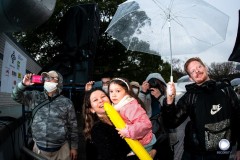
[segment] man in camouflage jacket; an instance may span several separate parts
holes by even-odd
[[[41,75],[44,82],[44,91],[42,92],[36,90],[30,91],[25,91],[26,87],[34,84],[31,80],[33,74],[26,74],[21,82],[17,84],[12,93],[12,98],[16,101],[24,105],[29,107],[33,110],[32,115],[32,126],[31,126],[34,143],[33,151],[49,159],[53,160],[57,159],[66,160],[77,159],[78,139],[78,129],[75,110],[72,101],[60,94],[62,90],[63,84],[63,79],[61,74],[55,71],[48,72],[43,72]]]

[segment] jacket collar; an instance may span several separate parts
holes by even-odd
[[[212,80],[209,80],[205,82],[201,85],[198,85],[195,83],[187,85],[186,84],[186,88],[187,92],[191,92],[198,93],[205,91],[203,92],[209,92],[213,91],[216,87],[216,81]]]

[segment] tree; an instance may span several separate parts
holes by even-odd
[[[172,61],[173,72],[175,81],[179,78],[187,74],[185,72],[183,69],[184,64],[183,60],[177,59],[178,58],[173,58]]]
[[[140,82],[140,83],[144,81],[148,74],[151,73],[156,72],[161,73],[164,78],[164,79],[168,79],[169,76],[170,78],[170,71],[169,73],[170,67],[170,65],[162,60],[160,56],[153,55],[144,53],[134,52],[127,52],[128,56],[128,60],[122,63],[119,69],[118,75],[124,77],[128,77],[129,80],[132,80]]]
[[[97,50],[96,54],[94,58],[94,74],[96,79],[101,76],[101,72],[112,71],[117,76],[123,76],[134,80],[141,81],[151,72],[160,72],[164,75],[169,76],[170,68],[168,63],[164,63],[160,56],[156,56],[144,53],[126,51],[126,48],[118,42],[107,35],[105,31],[115,12],[117,8],[118,4],[124,2],[124,0],[107,0],[109,1],[102,0],[92,1],[82,0],[84,1],[76,0],[69,0],[67,1],[57,0],[54,12],[48,21],[42,25],[32,30],[24,32],[19,32],[12,34],[17,40],[43,67],[50,66],[55,63],[53,61],[55,57],[62,54],[63,50],[63,43],[58,37],[56,32],[58,29],[59,23],[62,21],[63,17],[70,7],[75,5],[89,3],[97,3],[100,13],[100,24],[98,41],[96,50]]]
[[[212,62],[208,68],[209,73],[210,77],[216,80],[222,79],[225,78],[230,78],[232,74],[233,75],[236,74],[235,67],[234,63],[232,62],[217,63],[213,62],[213,64]]]
[[[40,26],[34,29],[25,31],[26,32],[17,32],[13,33],[13,35],[16,39],[30,54],[33,57],[43,66],[47,65],[52,62],[52,58],[60,53],[62,43],[58,37],[57,38],[56,32],[58,29],[58,25],[61,20],[63,16],[69,8],[71,6],[77,3],[79,3],[79,0],[73,0],[67,1],[57,0],[55,8],[53,13],[49,20]]]

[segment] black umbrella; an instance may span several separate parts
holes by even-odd
[[[228,60],[231,61],[240,62],[240,9],[239,12],[239,20],[238,29],[237,36],[234,48],[231,55],[230,56]]]

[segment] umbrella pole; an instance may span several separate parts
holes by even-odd
[[[172,50],[171,37],[171,29],[170,18],[168,18],[169,34],[169,38],[170,50],[170,59],[171,69],[170,82],[173,82],[172,67]]]

